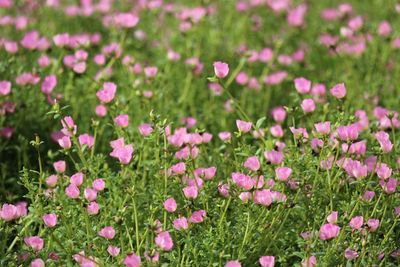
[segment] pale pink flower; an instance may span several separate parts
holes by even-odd
[[[105,82],[103,85],[103,89],[98,91],[96,94],[96,95],[99,99],[101,101],[104,103],[108,103],[112,101],[114,99],[117,88],[117,87],[114,83],[110,82]]]
[[[335,97],[339,99],[343,98],[345,97],[347,92],[346,89],[345,85],[342,83],[336,85],[330,89],[330,93]]]
[[[164,205],[165,210],[168,210],[166,211],[173,213],[171,212],[175,212],[177,208],[177,204],[174,198],[169,198],[164,202],[163,206]]]
[[[98,235],[104,238],[108,239],[112,239],[114,238],[116,233],[113,227],[112,226],[108,226],[103,228],[98,232]]]
[[[236,120],[236,125],[239,131],[245,133],[249,132],[251,130],[252,124],[251,122],[248,122],[240,120]]]
[[[218,61],[213,63],[215,75],[219,78],[224,78],[228,75],[229,71],[229,67],[228,64],[223,62]]]
[[[46,226],[50,228],[54,227],[57,223],[57,215],[53,213],[49,214],[44,214],[42,218]]]
[[[107,249],[107,251],[112,257],[116,257],[118,256],[120,252],[120,248],[115,246],[109,245]]]
[[[25,244],[30,247],[36,252],[37,252],[43,249],[44,244],[44,240],[41,238],[37,236],[31,236],[29,237],[25,237],[24,240]]]
[[[259,170],[260,168],[260,163],[257,157],[255,156],[251,156],[253,157],[249,157],[244,163],[243,166],[250,170],[255,171]]]
[[[206,211],[202,210],[198,210],[198,211],[193,212],[190,218],[189,217],[189,222],[197,224],[198,223],[199,223],[203,222],[204,218],[206,215]]]
[[[78,187],[74,184],[71,184],[67,186],[65,190],[66,195],[70,198],[74,199],[79,198],[79,196],[80,192]]]
[[[125,257],[124,262],[123,262],[126,267],[140,267],[141,263],[141,257],[133,253],[131,254],[129,254]]]
[[[361,228],[363,224],[363,217],[361,216],[355,216],[357,217],[353,217],[350,221],[349,223],[350,227],[354,230],[357,230]]]
[[[311,88],[311,81],[308,80],[302,77],[298,78],[297,77],[294,81],[295,87],[298,93],[302,94],[306,94],[310,92]]]
[[[169,232],[165,231],[159,233],[158,234],[155,238],[155,242],[158,247],[159,247],[164,251],[170,251],[173,247],[173,242]]]
[[[129,116],[126,114],[121,114],[116,117],[115,116],[114,122],[119,126],[123,128],[124,128],[128,127],[129,123]]]
[[[176,230],[182,230],[182,229],[184,230],[188,229],[189,226],[186,217],[180,217],[178,218],[173,221],[173,225]]]
[[[259,258],[259,262],[262,267],[274,267],[275,265],[275,257],[273,256],[262,256]]]
[[[334,224],[328,223],[329,224],[324,224],[321,228],[319,234],[319,238],[322,240],[328,240],[337,237],[339,233],[340,229],[340,227]]]
[[[276,177],[281,181],[287,181],[292,172],[292,169],[288,167],[277,167],[275,171]]]

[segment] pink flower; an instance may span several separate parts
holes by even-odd
[[[103,85],[103,89],[98,91],[96,94],[96,95],[99,99],[101,101],[104,103],[108,103],[112,101],[114,99],[117,87],[114,83],[110,82],[105,82]]]
[[[79,196],[80,192],[78,187],[74,184],[70,184],[67,188],[66,186],[65,192],[68,197],[74,199],[79,198]]]
[[[233,261],[229,261],[223,266],[226,267],[241,267],[241,265],[239,261],[237,260],[231,260]]]
[[[342,141],[349,141],[356,140],[358,137],[359,133],[357,127],[353,124],[354,125],[344,126],[339,126],[336,131],[339,137]]]
[[[259,262],[262,267],[274,267],[275,265],[275,257],[273,256],[262,256],[259,258]]]
[[[322,122],[314,124],[316,131],[320,134],[325,135],[329,134],[331,129],[331,125],[329,121],[325,122]]]
[[[188,227],[188,222],[186,218],[187,217],[180,217],[176,219],[173,222],[173,227],[177,230],[182,230],[182,229],[184,230],[188,229],[189,225]]]
[[[273,196],[272,192],[268,189],[263,189],[265,190],[259,190],[255,191],[254,198],[254,202],[255,204],[259,204],[265,206],[269,206],[272,204],[273,200]]]
[[[170,172],[171,174],[175,174],[176,176],[176,174],[181,175],[185,173],[186,169],[186,164],[184,162],[180,162],[170,167]]]
[[[193,199],[197,198],[198,194],[198,189],[196,185],[191,185],[193,186],[188,186],[184,188],[183,187],[183,192],[186,198],[189,199]]]
[[[45,263],[42,259],[38,258],[36,259],[34,259],[31,263],[31,267],[45,267]]]
[[[144,70],[144,72],[147,78],[154,78],[156,75],[158,71],[158,68],[156,67],[145,67]]]
[[[103,179],[99,178],[95,179],[92,183],[92,186],[95,190],[99,192],[99,191],[103,191],[105,187],[105,183]]]
[[[97,105],[95,109],[95,112],[98,117],[102,117],[106,116],[107,112],[107,110],[106,106],[105,106],[101,104],[102,105]]]
[[[65,116],[61,121],[61,123],[63,127],[63,129],[61,130],[64,135],[67,136],[75,135],[77,130],[77,126],[75,125],[74,121],[71,116]]]
[[[251,156],[253,157],[249,157],[244,163],[243,166],[250,170],[255,171],[259,170],[260,168],[260,163],[257,157],[255,156]]]
[[[349,260],[351,260],[356,258],[360,255],[357,252],[348,248],[345,251],[345,258]]]
[[[6,221],[11,221],[17,218],[18,218],[18,212],[17,207],[11,204],[4,203],[6,204],[3,204],[2,208],[0,211],[0,218]]]
[[[46,226],[50,228],[54,227],[57,223],[57,215],[53,213],[51,214],[47,214],[43,215],[43,217],[42,218]]]
[[[306,94],[310,92],[311,88],[311,81],[308,80],[302,77],[298,78],[297,77],[294,81],[295,87],[298,93],[302,94]]]
[[[282,163],[284,158],[284,157],[283,153],[275,150],[270,151],[264,152],[264,156],[266,159],[266,160],[275,165],[278,165]]]
[[[231,175],[233,182],[239,187],[245,190],[249,190],[253,188],[255,184],[255,183],[251,177],[237,172],[233,172]]]
[[[316,257],[314,256],[310,256],[312,257],[307,258],[302,261],[302,267],[314,267],[315,264],[316,266]]]
[[[85,198],[90,202],[95,201],[97,197],[97,191],[91,188],[85,188],[84,193]]]
[[[323,225],[320,230],[319,237],[322,240],[328,240],[337,237],[339,233],[340,229],[340,227],[334,224],[329,223]]]
[[[177,204],[174,198],[169,198],[164,202],[163,206],[164,205],[165,210],[168,210],[166,211],[173,213],[171,212],[175,212],[177,208]]]
[[[368,201],[372,200],[375,195],[375,192],[371,191],[366,191],[365,193],[364,191],[363,197],[362,195],[363,200]]]
[[[245,133],[249,132],[251,130],[252,124],[251,122],[248,122],[240,120],[236,120],[236,124],[239,131]]]
[[[277,167],[275,171],[276,177],[281,181],[287,181],[292,172],[292,169],[287,167]]]
[[[58,179],[57,175],[51,175],[47,177],[45,181],[46,185],[49,187],[55,187],[57,183]]]
[[[219,138],[223,141],[230,141],[231,137],[231,133],[229,132],[220,132],[218,135]]]
[[[249,79],[248,75],[244,72],[240,72],[236,77],[235,79],[238,84],[240,85],[244,85],[248,83]]]
[[[61,148],[66,149],[66,150],[71,148],[72,145],[71,140],[69,136],[63,136],[62,138],[58,139],[58,142]]]
[[[337,222],[338,216],[338,212],[336,211],[334,211],[330,213],[327,217],[327,222],[333,224]]]
[[[48,75],[50,76],[46,76],[43,81],[41,87],[41,91],[45,94],[51,94],[51,93],[57,84],[57,77],[54,75]]]
[[[11,90],[11,82],[7,81],[0,81],[0,95],[5,96],[9,94],[10,94]]]
[[[73,184],[78,187],[83,184],[84,174],[81,172],[80,172],[73,174],[70,178],[70,183]]]
[[[56,171],[56,172],[60,173],[64,173],[66,169],[66,162],[62,160],[56,162],[55,163],[54,161],[53,166]]]
[[[206,215],[206,211],[202,210],[198,210],[198,211],[193,212],[190,218],[189,217],[189,222],[197,224],[198,223],[199,223],[203,222],[204,218]]]
[[[89,215],[94,215],[98,214],[99,210],[99,206],[97,202],[94,201],[92,202],[87,206],[87,210]]]
[[[155,242],[158,247],[165,251],[170,251],[173,247],[173,242],[169,232],[165,231],[159,233],[158,234],[155,239]]]
[[[128,127],[129,123],[129,116],[126,114],[121,114],[117,116],[114,120],[115,123],[119,126],[123,128],[124,128]]]
[[[107,249],[107,252],[113,257],[114,257],[118,256],[120,252],[120,248],[115,246],[109,245]]]
[[[224,78],[228,75],[229,71],[229,67],[228,64],[223,62],[218,61],[213,63],[215,75],[219,78]]]
[[[140,134],[145,137],[150,136],[153,131],[153,129],[151,125],[146,123],[142,123],[144,124],[139,125],[138,129],[139,129]]]
[[[272,109],[271,113],[273,118],[276,122],[280,123],[284,121],[286,117],[286,110],[282,107],[276,107]]]
[[[133,253],[128,255],[127,255],[124,260],[124,262],[123,262],[126,267],[140,267],[141,263],[141,257]]]
[[[305,113],[309,113],[313,112],[316,108],[316,107],[315,103],[313,99],[304,99],[301,104],[301,106],[303,110]]]
[[[357,230],[361,228],[363,224],[363,217],[361,216],[355,216],[357,217],[353,217],[350,221],[349,223],[350,227],[354,230]]]
[[[81,146],[85,145],[89,148],[93,147],[94,143],[94,137],[90,135],[85,133],[86,134],[83,134],[79,135],[78,139],[79,143]]]
[[[43,250],[42,249],[44,245],[44,240],[41,238],[37,236],[33,236],[29,237],[25,237],[24,240],[25,244],[30,247],[35,251],[37,252],[41,250]]]
[[[303,4],[302,4],[291,10],[287,13],[287,21],[290,26],[299,27],[303,25],[304,23],[304,17],[307,10],[307,5]]]
[[[127,145],[125,145],[124,140],[124,138],[120,138],[118,139],[110,142],[110,144],[113,149],[114,150],[110,153],[110,157],[111,156],[118,159],[119,160],[121,164],[129,164],[130,161],[132,157],[133,151],[133,147],[131,144]]]
[[[346,95],[346,88],[344,84],[342,83],[338,84],[337,84],[332,88],[330,89],[330,93],[335,97],[339,99],[341,99],[345,97]]]
[[[104,238],[109,239],[109,240],[114,238],[116,233],[113,227],[112,226],[108,226],[103,228],[98,232],[98,235]]]
[[[378,29],[378,34],[381,36],[385,37],[389,35],[392,31],[392,28],[389,22],[385,20],[386,21],[383,21],[379,24]]]
[[[379,226],[380,222],[378,219],[369,219],[367,222],[367,224],[369,228],[370,232],[375,232]]]

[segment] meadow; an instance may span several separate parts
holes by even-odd
[[[173,0],[64,0],[0,0],[0,266],[100,266],[222,266],[227,267],[272,266],[400,266],[400,117],[400,3],[394,0]]]

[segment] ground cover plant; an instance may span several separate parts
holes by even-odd
[[[228,266],[400,266],[399,134],[400,72],[400,4],[392,0],[350,1],[308,0],[236,0],[200,1],[134,0],[130,1],[94,0],[67,1],[55,0],[0,0],[0,266]]]

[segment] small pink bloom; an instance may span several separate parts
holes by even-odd
[[[112,226],[108,226],[103,228],[98,232],[98,235],[104,238],[108,239],[112,239],[114,238],[116,233],[113,227]]]
[[[45,77],[42,83],[41,90],[44,94],[51,94],[51,93],[57,84],[57,77],[54,75],[50,75]]]
[[[327,217],[327,222],[333,224],[337,222],[338,216],[338,212],[336,211],[334,211],[330,213]]]
[[[58,161],[57,161],[53,163],[53,166],[56,171],[56,172],[60,173],[64,173],[66,169],[66,162],[62,160]]]
[[[276,177],[281,181],[287,181],[292,172],[292,169],[287,167],[277,167],[275,171]]]
[[[243,166],[250,170],[255,171],[259,170],[260,168],[260,163],[257,157],[255,156],[251,156],[253,157],[249,157],[244,163]]]
[[[344,84],[342,83],[338,84],[337,84],[332,88],[330,89],[330,93],[335,97],[339,99],[341,99],[345,97],[346,95],[346,88]]]
[[[275,265],[275,257],[273,256],[262,256],[259,258],[259,262],[262,267],[274,267]]]
[[[198,223],[199,223],[203,222],[204,218],[206,215],[206,211],[202,210],[198,210],[198,211],[193,212],[190,218],[189,217],[189,222],[197,224]]]
[[[319,237],[322,240],[328,240],[337,237],[339,233],[340,229],[340,227],[334,224],[329,223],[323,225],[320,230]]]
[[[321,134],[326,135],[330,133],[331,128],[331,124],[328,120],[327,122],[323,122],[317,123],[314,125],[317,132]]]
[[[0,211],[0,218],[6,221],[11,221],[17,218],[18,218],[18,212],[17,207],[11,204],[4,203]]]
[[[255,204],[259,204],[265,206],[269,206],[272,204],[273,200],[273,196],[272,192],[268,189],[263,189],[265,190],[259,190],[255,191],[254,198],[254,202]]]
[[[156,75],[158,71],[158,68],[156,67],[145,67],[144,70],[144,72],[147,78],[154,78]]]
[[[156,236],[155,241],[156,245],[165,251],[170,251],[173,247],[173,242],[169,232],[165,231],[164,231],[162,232],[161,232]]]
[[[361,216],[355,216],[357,217],[353,217],[350,221],[349,223],[350,227],[354,230],[357,230],[361,228],[363,224],[363,217]]]
[[[124,260],[124,262],[123,262],[126,267],[140,267],[141,263],[141,257],[133,253],[128,255],[127,255]]]
[[[109,245],[107,249],[107,251],[112,257],[116,257],[118,256],[120,252],[120,248],[115,246]]]
[[[349,260],[351,260],[356,258],[360,255],[357,252],[348,248],[345,251],[345,258]]]
[[[58,139],[58,142],[61,148],[66,149],[66,150],[71,148],[72,145],[71,140],[69,136],[63,136],[62,138]]]
[[[301,106],[303,110],[305,113],[309,113],[313,112],[316,108],[316,107],[315,103],[313,99],[304,99],[301,104]]]
[[[197,198],[198,194],[198,189],[196,185],[191,185],[193,186],[188,186],[184,188],[183,187],[183,192],[186,198],[189,199],[193,199]]]
[[[139,125],[138,129],[139,129],[140,134],[145,137],[150,136],[153,131],[153,129],[151,125],[146,123],[142,123],[144,124]]]
[[[311,81],[308,80],[302,77],[298,78],[297,77],[294,81],[295,87],[298,93],[302,94],[306,94],[310,92],[311,88]]]
[[[98,117],[102,117],[106,116],[107,112],[107,110],[106,106],[105,106],[101,104],[102,105],[97,105],[95,111],[95,112]]]
[[[226,267],[241,267],[241,265],[239,261],[237,260],[231,260],[233,261],[229,261],[223,266]]]
[[[314,256],[310,256],[312,257],[307,258],[302,261],[302,267],[314,267],[316,264],[316,257]]]
[[[112,101],[114,99],[117,87],[114,83],[110,82],[105,82],[103,85],[103,89],[98,91],[96,94],[96,95],[99,99],[101,101],[104,103],[108,103]]]
[[[126,114],[121,114],[117,116],[114,120],[115,123],[119,126],[123,128],[124,128],[128,127],[129,123],[129,116]]]
[[[67,188],[66,186],[65,192],[68,197],[74,199],[79,198],[79,196],[80,192],[78,187],[74,184],[70,184]]]
[[[249,132],[251,130],[252,124],[251,122],[248,122],[240,120],[236,120],[236,124],[239,131],[245,133]]]
[[[97,202],[94,201],[92,202],[87,206],[87,210],[89,215],[94,215],[98,214],[99,210],[99,206]]]
[[[182,229],[184,230],[188,229],[189,226],[186,217],[180,217],[178,218],[173,221],[173,225],[176,230],[182,230]]]
[[[277,108],[273,108],[271,113],[273,118],[276,122],[280,123],[284,121],[286,117],[286,110],[282,107],[275,107]]]
[[[86,134],[83,134],[79,135],[78,139],[79,143],[81,146],[85,145],[89,148],[91,148],[94,144],[94,137],[90,135],[85,133]]]
[[[213,63],[215,75],[219,78],[224,78],[228,75],[229,71],[229,67],[228,64],[223,62],[218,61]]]
[[[92,185],[93,189],[94,189],[99,192],[99,191],[103,191],[105,187],[105,183],[103,179],[99,178],[95,179],[92,183]]]
[[[389,22],[385,20],[386,21],[383,21],[379,24],[378,29],[378,34],[381,36],[386,37],[392,32],[392,28]]]
[[[57,215],[53,213],[51,214],[47,214],[43,215],[43,217],[42,218],[47,227],[51,228],[55,226],[57,223]]]
[[[7,81],[0,81],[0,95],[5,96],[9,94],[10,94],[11,90],[11,82]]]
[[[56,186],[58,179],[57,175],[51,175],[47,177],[45,181],[45,182],[48,187],[52,187],[51,188]]]
[[[168,198],[164,203],[164,207],[166,211],[173,213],[171,212],[175,212],[177,208],[177,204],[174,198]]]
[[[25,237],[24,240],[25,244],[30,247],[35,251],[37,252],[41,250],[43,250],[42,249],[44,245],[44,240],[41,238],[37,236],[33,236],[29,237]]]
[[[379,226],[380,222],[378,219],[369,219],[367,222],[367,224],[369,228],[370,232],[375,232]]]
[[[84,174],[81,172],[80,172],[73,174],[70,178],[70,183],[73,184],[78,187],[83,184]]]
[[[220,132],[218,135],[219,138],[223,141],[230,141],[231,137],[231,133],[229,132]]]
[[[91,188],[85,188],[84,193],[85,198],[90,202],[95,201],[97,197],[97,191]]]
[[[42,259],[38,258],[36,259],[34,259],[31,263],[31,267],[45,267],[45,263]]]

